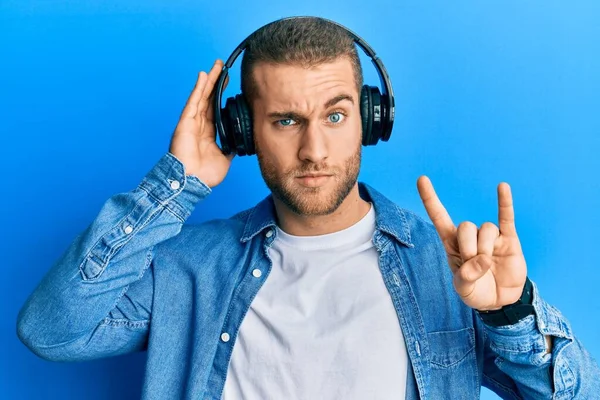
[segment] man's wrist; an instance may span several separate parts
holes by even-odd
[[[529,278],[527,278],[520,298],[515,303],[502,307],[501,309],[489,311],[484,311],[476,310],[479,316],[486,325],[497,327],[502,326],[512,325],[535,313],[533,305],[533,286]]]

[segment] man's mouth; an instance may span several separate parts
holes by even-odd
[[[323,174],[306,174],[296,178],[300,183],[302,185],[308,187],[318,187],[324,185],[329,179],[333,175]]]

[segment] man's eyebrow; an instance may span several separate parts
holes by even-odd
[[[329,100],[325,103],[324,108],[328,108],[344,100],[347,100],[354,104],[354,100],[352,96],[348,94],[344,93],[341,94],[336,96]]]
[[[267,114],[267,118],[271,118],[292,119],[298,121],[298,120],[302,120],[304,117],[298,113],[290,111],[284,111],[280,112],[271,112]]]
[[[279,118],[300,120],[306,117],[296,112],[292,111],[276,111],[274,112],[267,113],[267,117],[272,118]],[[346,100],[354,104],[354,99],[350,94],[342,93],[330,99],[324,104],[324,108],[328,108],[344,100]]]

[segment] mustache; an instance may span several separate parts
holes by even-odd
[[[329,167],[327,164],[321,164],[307,163],[291,171],[289,174],[295,177],[299,177],[312,174],[335,175],[337,169]]]

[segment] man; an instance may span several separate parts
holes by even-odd
[[[357,181],[361,157],[361,123],[359,97],[363,75],[353,41],[343,29],[318,18],[281,20],[262,28],[250,37],[242,65],[242,90],[252,111],[253,138],[262,175],[272,194],[255,207],[226,220],[215,220],[197,226],[183,225],[197,204],[224,180],[234,157],[224,154],[216,143],[213,116],[214,87],[224,64],[218,59],[208,74],[201,72],[180,118],[168,150],[135,190],[110,197],[89,227],[79,235],[38,286],[21,311],[18,321],[18,337],[35,353],[49,360],[68,361],[94,359],[147,349],[148,353],[144,399],[233,399],[476,399],[483,384],[505,398],[593,398],[600,389],[598,366],[574,336],[566,319],[540,297],[535,285],[527,279],[527,268],[516,231],[510,188],[505,182],[498,186],[499,226],[487,222],[479,228],[468,221],[455,227],[426,176],[418,179],[418,189],[433,225],[399,207],[372,188]]]

